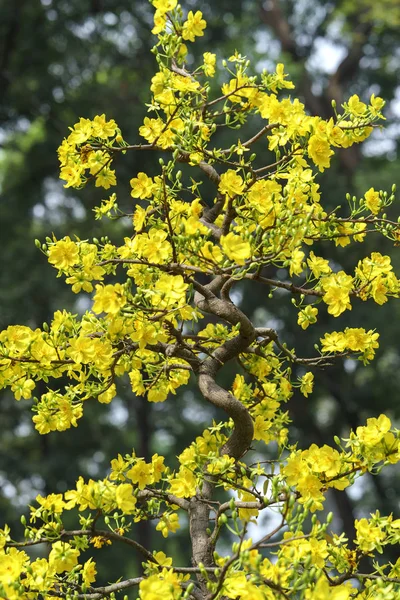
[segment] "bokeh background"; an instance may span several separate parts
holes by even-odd
[[[1,247],[0,290],[0,330],[13,323],[39,327],[60,307],[79,313],[91,306],[86,295],[74,295],[33,244],[53,232],[58,237],[75,234],[84,239],[108,235],[116,241],[128,233],[123,222],[94,221],[92,209],[107,193],[91,186],[79,192],[64,187],[58,176],[56,149],[69,129],[81,116],[91,118],[103,112],[119,124],[127,142],[139,141],[137,131],[146,113],[150,80],[157,67],[150,49],[155,39],[151,34],[153,9],[146,0],[0,0],[0,225]],[[377,130],[361,149],[357,146],[337,153],[331,169],[320,177],[325,207],[332,208],[345,204],[346,191],[360,197],[372,186],[389,191],[394,182],[400,187],[399,141],[400,137],[400,7],[397,0],[265,0],[221,0],[214,2],[186,0],[183,9],[202,10],[209,25],[205,36],[190,48],[188,70],[206,50],[217,53],[219,64],[236,50],[250,58],[256,72],[282,61],[309,113],[330,118],[332,97],[338,105],[355,92],[364,102],[373,93],[387,99],[385,130]],[[105,477],[112,457],[135,449],[137,454],[148,460],[155,451],[167,455],[170,466],[176,465],[176,456],[215,416],[191,387],[162,404],[151,404],[133,395],[127,382],[121,381],[118,398],[109,406],[88,401],[79,428],[40,437],[31,424],[30,401],[16,402],[8,390],[0,394],[0,528],[6,522],[21,532],[20,517],[37,494],[61,493],[74,484],[78,476],[97,478]],[[356,325],[379,330],[382,345],[375,361],[366,367],[353,359],[339,363],[333,368],[316,372],[316,389],[308,399],[295,394],[287,407],[293,422],[290,435],[302,445],[332,443],[333,434],[343,434],[384,411],[398,426],[400,415],[398,392],[400,386],[399,307],[392,299],[383,307],[359,301],[336,322],[325,317],[304,333],[296,324],[296,311],[291,308],[290,298],[276,294],[272,300],[261,287],[257,294],[244,284],[235,291],[242,308],[260,325],[273,325],[286,342],[304,356],[313,356],[313,347],[324,331]],[[337,514],[333,526],[353,539],[353,521],[378,509],[386,514],[399,512],[400,479],[395,467],[387,469],[378,477],[367,477],[345,492],[332,493],[327,506]],[[179,565],[187,564],[187,533],[184,527],[165,541],[150,522],[137,525],[133,533],[138,542],[177,557]],[[123,549],[105,548],[95,554],[104,582],[122,574],[132,576],[140,571],[141,558]],[[334,261],[350,273],[359,259],[374,250],[390,254],[399,274],[399,252],[377,235],[362,245],[334,249]],[[118,202],[132,209],[128,180],[139,171],[154,172],[154,155],[130,153],[119,161]],[[256,130],[256,122],[241,132],[241,139],[248,139]],[[323,256],[332,255],[332,246],[322,245],[317,251]],[[233,379],[233,369],[224,373],[228,386]],[[215,84],[220,85],[226,75],[221,68]],[[232,143],[221,134],[220,143],[223,148]]]

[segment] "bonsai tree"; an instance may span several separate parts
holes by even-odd
[[[389,256],[375,252],[359,261],[350,274],[319,254],[319,248],[362,243],[373,231],[398,244],[400,227],[386,216],[395,194],[369,188],[363,198],[339,198],[337,210],[326,212],[316,179],[328,167],[335,148],[346,148],[367,138],[382,118],[383,100],[372,95],[367,104],[354,95],[338,111],[334,101],[330,120],[306,115],[303,104],[287,92],[294,88],[280,63],[275,71],[252,75],[249,62],[237,52],[221,64],[220,74],[227,73],[221,90],[215,90],[216,55],[205,51],[201,64],[188,68],[189,45],[204,34],[206,23],[200,10],[185,15],[176,0],[153,0],[156,72],[152,80],[149,110],[135,143],[125,141],[117,123],[103,115],[78,120],[58,150],[65,187],[92,185],[108,190],[118,183],[113,165],[130,152],[154,153],[154,173],[131,173],[131,210],[120,209],[114,192],[95,209],[95,218],[128,218],[132,229],[122,241],[49,238],[36,244],[75,293],[88,293],[94,304],[80,317],[60,309],[41,330],[13,324],[0,334],[0,384],[11,388],[17,401],[31,398],[39,381],[48,390],[33,401],[33,422],[40,435],[77,426],[87,402],[111,403],[116,396],[118,379],[128,377],[133,393],[148,402],[174,402],[173,395],[191,381],[203,402],[216,408],[219,416],[179,456],[179,469],[172,469],[158,453],[148,463],[135,453],[113,456],[107,478],[87,481],[77,475],[76,487],[62,494],[39,495],[25,524],[25,540],[16,540],[6,524],[0,531],[0,598],[7,599],[139,597],[144,600],[191,598],[198,600],[236,599],[395,600],[400,592],[400,558],[394,565],[378,560],[385,547],[400,541],[400,519],[376,514],[355,521],[355,540],[330,531],[333,515],[323,511],[329,489],[344,490],[365,473],[377,474],[384,466],[400,461],[399,435],[385,414],[369,419],[341,441],[338,437],[321,447],[300,448],[288,434],[289,415],[284,406],[296,388],[307,398],[320,369],[348,356],[370,363],[379,344],[379,334],[360,325],[341,330],[339,315],[354,308],[356,322],[359,301],[383,303],[400,292]],[[298,313],[298,325],[305,331],[323,315],[329,327],[310,357],[289,346],[274,327],[257,325],[242,311],[235,289],[239,285],[262,295],[265,303],[276,293]],[[120,544],[142,553],[143,574],[132,579],[122,569],[116,581],[104,585],[96,571],[95,555],[102,546]],[[187,564],[179,565],[156,548],[147,548],[135,541],[135,522],[155,519],[157,532],[166,538],[188,522]],[[50,549],[46,558],[29,557],[27,549],[40,544]],[[235,377],[227,387],[221,379],[225,365],[235,365]],[[250,139],[240,138],[240,131],[248,121],[259,129]],[[275,516],[268,531],[256,526],[263,514]],[[219,147],[219,130],[229,131],[230,147]],[[367,574],[360,565],[366,556],[374,560]],[[82,561],[81,554],[89,549],[94,556]]]

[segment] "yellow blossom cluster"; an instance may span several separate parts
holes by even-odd
[[[106,151],[107,144],[114,142],[122,143],[122,139],[119,129],[113,119],[107,121],[105,114],[95,116],[93,120],[83,118],[72,128],[68,138],[64,139],[58,150],[59,159],[61,168],[60,177],[67,182],[64,187],[80,187],[85,184],[88,179],[94,179],[96,187],[101,187],[108,189],[116,184],[115,171],[109,167],[113,157]]]

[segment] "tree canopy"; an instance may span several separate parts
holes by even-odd
[[[315,381],[324,384],[324,371],[344,359],[370,364],[379,345],[379,333],[369,327],[362,310],[365,302],[381,305],[398,296],[399,284],[389,256],[376,244],[377,235],[396,246],[400,235],[397,218],[392,216],[395,189],[366,188],[361,195],[343,194],[338,207],[325,203],[318,181],[335,154],[367,139],[382,123],[384,100],[372,93],[366,103],[355,94],[341,104],[333,100],[332,115],[311,116],[296,96],[282,63],[257,75],[249,60],[237,51],[218,65],[214,52],[192,52],[191,42],[204,35],[206,23],[200,10],[183,14],[175,0],[154,0],[157,72],[151,80],[151,98],[137,139],[126,141],[123,128],[103,113],[77,121],[58,149],[65,188],[105,188],[107,197],[94,206],[95,221],[108,217],[117,225],[110,233],[88,240],[73,233],[60,237],[54,234],[36,244],[74,293],[91,297],[94,303],[81,315],[59,309],[44,327],[11,324],[0,334],[1,386],[10,388],[16,400],[28,400],[35,394],[33,423],[42,436],[76,427],[95,401],[108,405],[116,399],[119,379],[144,403],[174,402],[178,389],[191,384],[201,405],[214,407],[210,420],[180,454],[175,465],[158,453],[146,458],[135,449],[112,458],[110,474],[98,480],[80,477],[72,490],[39,495],[28,519],[23,516],[24,541],[18,541],[6,524],[1,531],[0,581],[4,599],[55,597],[101,598],[138,588],[139,598],[284,598],[395,598],[399,590],[399,561],[379,560],[379,553],[399,543],[398,520],[378,512],[354,521],[354,539],[329,528],[333,516],[323,511],[329,490],[340,494],[366,473],[373,475],[399,460],[399,434],[384,413],[342,436],[303,448],[289,434],[290,417],[285,406],[296,390],[309,400]],[[96,572],[94,549],[121,544],[140,553],[144,571],[134,578],[122,570],[111,584]],[[237,290],[284,305],[297,322],[299,345],[290,345],[279,326],[246,313]],[[134,538],[139,524],[154,521],[161,537],[172,535],[187,522],[191,549],[181,554],[186,564],[177,564],[156,546],[147,547]],[[129,180],[131,201],[117,187],[117,172],[132,155],[146,155],[146,171],[136,168]],[[360,246],[368,250],[363,257],[343,266],[333,249]],[[50,543],[47,559],[26,554],[26,550]],[[314,349],[310,331],[321,325]],[[256,525],[266,515],[267,534]],[[342,319],[353,309],[351,327]]]

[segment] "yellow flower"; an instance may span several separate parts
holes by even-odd
[[[232,198],[242,193],[245,185],[241,176],[237,174],[234,170],[229,170],[221,176],[220,182],[218,186],[218,190],[223,194],[225,194]]]
[[[309,449],[302,453],[303,456],[312,470],[318,473],[322,473],[327,477],[333,477],[339,473],[341,465],[341,457],[337,450],[334,449],[327,445],[320,448],[315,444],[312,444]]]
[[[154,557],[158,564],[164,567],[168,567],[172,566],[172,558],[167,556],[164,552],[160,551],[153,551],[153,553]]]
[[[10,528],[7,524],[6,526],[5,524],[4,529],[0,529],[0,550],[2,550],[7,542],[10,541]]]
[[[182,35],[184,40],[194,41],[196,35],[198,37],[205,35],[203,31],[206,27],[206,21],[201,17],[203,16],[201,11],[197,11],[194,15],[193,11],[189,11],[187,21],[183,24]]]
[[[328,312],[336,317],[338,316],[347,309],[351,310],[351,306],[349,296],[353,286],[353,278],[345,273],[343,270],[339,272],[321,279],[321,285],[325,293],[323,297],[324,302],[328,305]]]
[[[92,309],[97,315],[103,312],[115,314],[125,305],[127,301],[124,292],[124,288],[121,284],[117,284],[113,285],[112,284],[104,286],[100,284],[96,285],[96,292],[94,296],[94,303]]]
[[[75,362],[80,363],[88,363],[93,360],[96,350],[93,339],[88,337],[80,336],[79,337],[70,339],[70,346],[67,353],[70,358]]]
[[[55,571],[53,567],[49,565],[48,561],[43,558],[41,559],[37,559],[30,564],[29,585],[30,588],[39,591],[43,592],[48,590],[52,586],[54,581]]]
[[[96,565],[93,561],[91,557],[88,561],[86,561],[83,567],[82,574],[82,579],[85,585],[87,586],[94,582],[96,578],[97,571],[96,569]]]
[[[381,110],[385,104],[385,101],[380,97],[375,97],[375,94],[372,94],[370,98],[370,107],[371,113],[375,115],[379,114]]]
[[[164,13],[168,12],[172,10],[176,7],[177,3],[177,0],[152,0],[152,3],[155,8],[159,11],[160,11]]]
[[[174,589],[173,585],[174,583],[179,586],[177,575],[170,571],[169,573],[165,567],[161,573],[152,575],[142,580],[139,585],[139,596],[140,600],[157,600],[161,598],[165,600],[172,600],[180,596],[174,594]],[[171,573],[173,578],[172,585],[170,581],[164,579],[163,575],[167,574]]]
[[[111,186],[116,185],[116,180],[115,171],[110,169],[109,167],[105,166],[101,170],[96,177],[95,186],[98,187],[102,187],[105,189],[109,189]]]
[[[41,507],[46,510],[53,513],[57,514],[61,514],[65,508],[65,504],[62,497],[62,494],[50,494],[44,498],[40,495],[36,496],[36,500]]]
[[[140,127],[139,130],[140,135],[146,139],[150,143],[154,142],[156,138],[158,138],[162,131],[163,127],[163,123],[161,119],[151,119],[145,116],[143,126]]]
[[[317,318],[318,310],[317,308],[309,305],[307,307],[299,312],[297,322],[301,327],[304,330],[308,328],[308,326],[317,322]]]
[[[107,388],[104,392],[100,393],[97,397],[97,400],[101,403],[105,404],[109,404],[113,399],[116,395],[116,388],[115,384],[112,384],[111,386]]]
[[[77,565],[80,552],[79,550],[75,549],[67,542],[58,541],[53,544],[49,557],[49,562],[55,569],[57,573],[61,573],[65,571],[69,571]]]
[[[189,286],[180,274],[175,276],[163,273],[157,281],[154,287],[155,294],[151,298],[153,305],[163,307],[181,306],[185,304],[186,296],[186,292]]]
[[[359,96],[355,94],[355,95],[351,96],[347,103],[349,109],[352,114],[359,117],[364,115],[367,109],[367,108],[366,104],[361,101],[360,102]]]
[[[223,258],[223,256],[219,246],[213,245],[211,241],[207,241],[202,247],[200,251],[201,255],[207,260],[217,264],[221,262]]]
[[[324,338],[321,339],[322,345],[322,352],[343,352],[346,347],[346,340],[345,336],[343,332],[334,332],[325,334]]]
[[[300,390],[302,394],[306,397],[313,391],[314,380],[314,376],[313,373],[309,372],[304,375],[304,376],[300,378],[301,385],[300,386]]]
[[[32,379],[28,378],[29,379],[18,379],[11,387],[13,393],[16,400],[20,400],[22,398],[26,399],[30,399],[32,395],[32,392],[35,387],[35,383]]]
[[[127,483],[119,484],[116,490],[116,502],[119,509],[125,514],[133,514],[137,500],[133,493],[133,486]]]
[[[321,577],[317,582],[315,586],[312,590],[308,589],[306,592],[305,599],[308,600],[348,600],[352,597],[352,592],[354,589],[351,585],[345,584],[333,587],[329,584],[325,577]]]
[[[311,251],[308,260],[307,258],[307,263],[315,278],[319,278],[323,274],[327,274],[331,272],[331,269],[329,265],[329,261],[320,257],[316,256],[313,251]]]
[[[80,119],[79,123],[75,124],[73,129],[69,128],[71,130],[71,134],[69,136],[68,141],[74,144],[81,144],[88,140],[92,136],[93,128],[92,122],[89,119],[81,118]]]
[[[386,415],[382,414],[377,418],[371,418],[367,419],[367,425],[363,426],[357,427],[356,432],[357,437],[361,442],[367,446],[375,446],[381,442],[385,435],[391,428],[391,421]]]
[[[356,541],[361,551],[367,553],[371,551],[380,546],[380,543],[386,538],[386,533],[378,526],[373,526],[365,517],[359,520],[355,520],[355,527],[357,534]]]
[[[79,257],[79,249],[76,243],[72,241],[68,235],[62,240],[60,240],[55,243],[49,248],[48,259],[49,262],[59,269],[65,270],[78,263]]]
[[[153,193],[154,189],[154,184],[153,179],[149,177],[143,172],[139,172],[137,177],[130,180],[130,184],[132,188],[131,192],[131,196],[134,198],[146,199],[151,197]]]
[[[205,75],[210,77],[214,76],[215,72],[216,56],[215,54],[208,52],[204,52],[203,57],[204,63],[203,68]]]
[[[143,256],[151,262],[159,264],[165,263],[169,258],[172,252],[171,244],[166,239],[168,235],[165,231],[154,228],[152,228],[148,233],[143,235],[138,241],[138,253],[140,252]]]
[[[143,228],[145,221],[147,212],[146,209],[145,209],[140,206],[136,206],[135,213],[134,211],[133,218],[133,225],[136,232],[140,232]]]
[[[76,164],[70,163],[60,169],[60,178],[68,182],[63,186],[66,188],[70,187],[74,187],[79,188],[82,184],[84,180],[82,178],[84,171],[84,167],[80,164]]]
[[[162,476],[162,473],[166,470],[166,466],[164,464],[165,457],[163,456],[159,456],[157,453],[152,456],[152,475],[153,483],[156,483],[160,481]]]
[[[375,191],[373,187],[371,187],[365,194],[364,196],[365,200],[365,205],[374,215],[378,214],[379,211],[381,206],[381,201],[380,197],[379,192]]]
[[[293,452],[287,461],[287,465],[282,469],[282,473],[288,485],[296,485],[300,478],[305,474],[310,471],[309,467],[302,457],[300,452]]]
[[[296,86],[290,81],[285,81],[288,75],[284,73],[284,64],[278,63],[276,66],[276,72],[272,76],[273,83],[270,85],[270,89],[275,93],[276,93],[278,89],[282,89],[284,88],[288,89],[292,89]]]
[[[6,585],[11,583],[19,578],[24,568],[24,564],[28,561],[28,557],[25,552],[16,550],[15,548],[8,549],[6,554],[0,553],[0,584]],[[4,598],[17,599],[22,597],[19,595],[17,596],[12,593],[4,595],[3,587],[0,597]]]
[[[344,333],[345,339],[346,347],[353,351],[363,351],[369,348],[376,348],[380,346],[377,341],[380,335],[372,330],[367,331],[363,328],[346,328]]]
[[[303,260],[305,255],[304,252],[297,248],[292,251],[289,264],[290,266],[289,271],[291,276],[294,275],[299,275],[302,273],[303,269]]]
[[[164,513],[157,525],[155,530],[161,531],[164,538],[168,537],[169,532],[175,533],[178,528],[180,528],[179,519],[177,513],[167,514],[169,513]]]
[[[323,172],[325,168],[329,168],[330,164],[330,157],[333,153],[327,140],[317,135],[312,135],[309,140],[308,147],[308,154],[313,161],[315,165],[319,167],[320,172]]]
[[[170,480],[170,485],[169,492],[180,498],[189,498],[196,493],[197,481],[195,476],[192,471],[185,467],[181,467],[178,473],[174,478]]]
[[[92,122],[93,132],[93,136],[103,138],[113,137],[115,134],[117,129],[117,125],[114,119],[107,121],[104,113],[99,116],[95,116]]]
[[[239,265],[245,264],[246,259],[251,258],[251,247],[249,242],[243,241],[241,237],[231,232],[225,236],[221,236],[221,245],[224,252],[229,259]]]
[[[145,486],[153,482],[152,473],[152,465],[145,463],[144,459],[139,459],[133,467],[126,474],[132,482],[138,485],[139,489],[143,490]]]
[[[131,385],[132,391],[137,395],[142,396],[145,392],[145,388],[143,384],[143,380],[141,372],[137,369],[135,369],[130,372],[129,373],[129,377]]]
[[[320,504],[324,500],[324,496],[321,492],[322,484],[318,477],[311,473],[306,474],[302,475],[298,481],[296,486],[298,491],[299,491],[305,501],[312,499],[316,503]]]
[[[266,421],[263,416],[260,415],[255,418],[254,427],[253,439],[258,440],[262,440],[266,443],[268,443],[272,440],[273,436],[267,431],[271,428],[272,424],[270,421]]]

